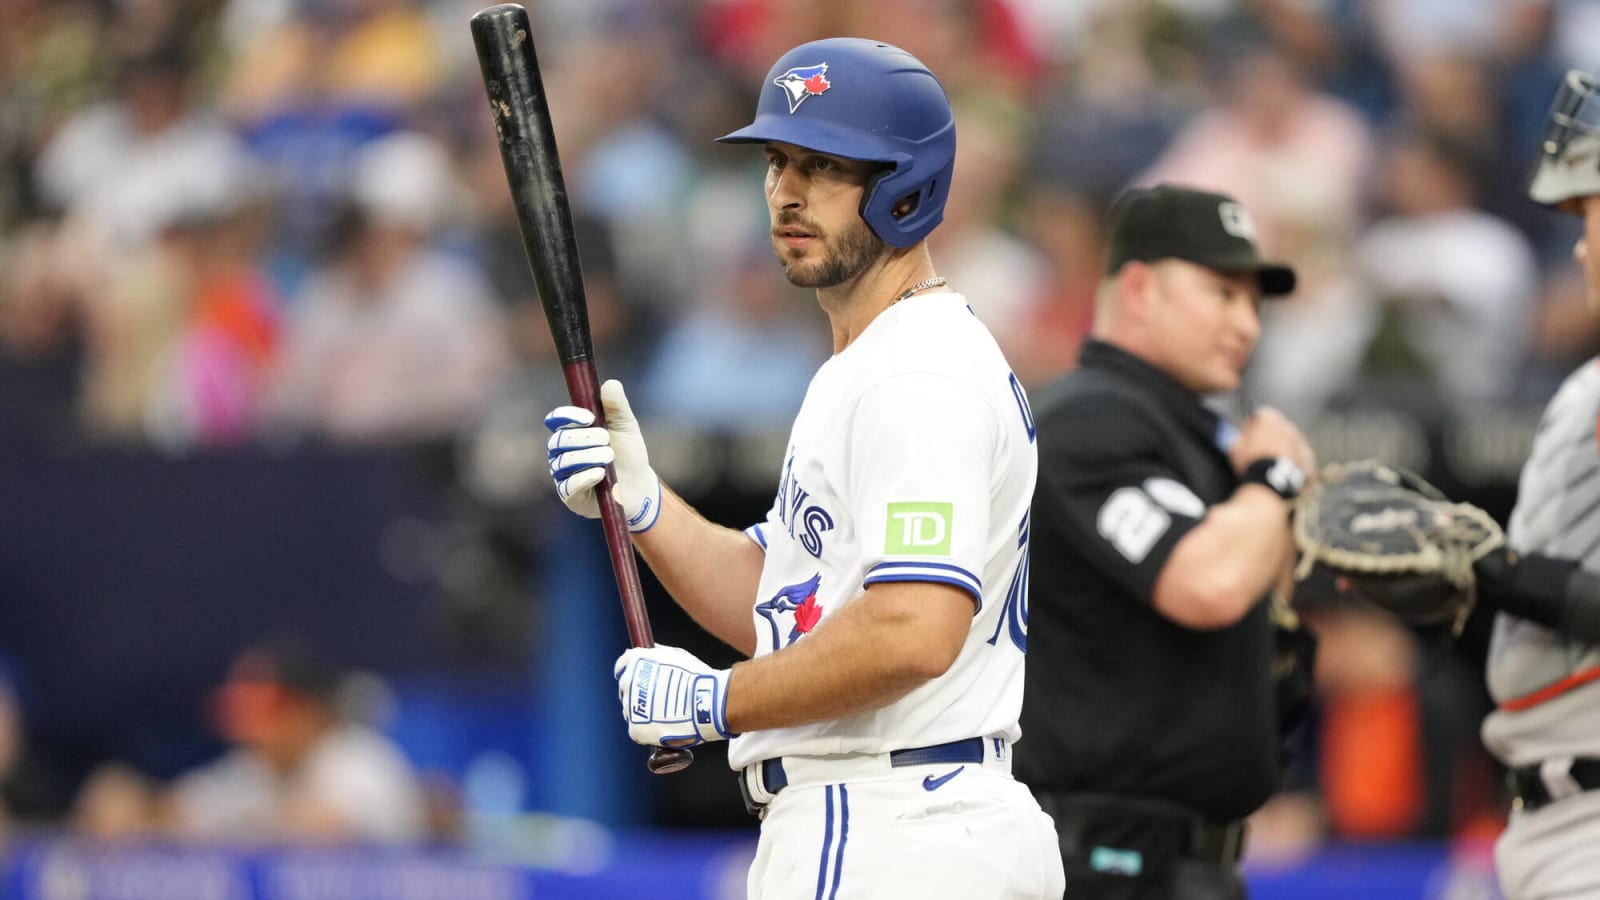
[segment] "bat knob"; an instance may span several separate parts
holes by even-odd
[[[656,747],[652,751],[647,762],[647,768],[653,774],[661,775],[674,773],[687,768],[692,764],[694,758],[692,752],[685,748],[676,748]]]

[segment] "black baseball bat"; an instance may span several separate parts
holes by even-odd
[[[572,402],[594,412],[598,426],[604,423],[580,264],[565,185],[527,12],[521,5],[507,3],[489,7],[471,15],[470,26],[528,261],[550,328]],[[632,647],[650,647],[654,642],[629,533],[619,508],[613,501],[614,472],[609,469],[603,482],[596,489],[603,530]],[[650,771],[661,775],[688,767],[694,758],[688,749],[654,747],[647,763]]]

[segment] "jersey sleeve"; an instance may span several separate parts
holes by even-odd
[[[1125,591],[1149,602],[1161,571],[1177,542],[1205,516],[1206,506],[1163,452],[1163,432],[1140,412],[1105,396],[1077,398],[1068,404],[1038,411],[1040,463],[1033,518],[1036,539],[1061,542],[1082,555],[1098,572]]]
[[[749,526],[743,530],[743,534],[760,548],[764,554],[768,547],[767,533],[770,526],[770,522],[764,521]]]
[[[978,609],[982,602],[981,576],[987,554],[991,486],[1001,433],[996,413],[972,388],[941,377],[920,373],[897,375],[866,390],[849,420],[847,495],[859,533],[865,573],[863,587],[882,582],[920,581],[954,585],[971,594]]]
[[[779,512],[779,501],[775,498],[762,520],[745,528],[742,533],[765,554],[769,548],[769,540],[784,528]]]

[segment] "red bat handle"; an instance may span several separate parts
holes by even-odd
[[[649,647],[654,645],[652,630],[646,614],[643,594],[629,532],[620,507],[611,498],[616,476],[612,467],[608,467],[603,481],[596,489],[601,522],[622,602],[631,647]],[[564,365],[563,372],[572,402],[594,413],[596,427],[604,427],[606,422],[599,396],[598,376],[592,360],[581,360]]]
[[[631,647],[654,647],[652,630],[647,616],[643,592],[629,532],[620,507],[611,499],[615,479],[614,470],[608,467],[604,480],[595,489],[604,536],[618,588]],[[598,376],[593,361],[585,359],[565,364],[562,369],[573,404],[589,409],[596,415],[596,426],[605,427],[603,406],[600,401]],[[647,762],[647,768],[656,775],[676,772],[689,766],[693,760],[693,753],[687,748],[654,747]]]

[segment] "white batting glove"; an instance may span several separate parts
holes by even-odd
[[[649,464],[647,451],[636,419],[620,382],[610,379],[601,386],[600,395],[607,427],[594,427],[595,417],[589,410],[575,406],[562,406],[550,412],[543,421],[552,434],[547,444],[550,472],[560,498],[570,510],[591,519],[600,515],[595,488],[605,478],[605,466],[612,466],[616,474],[611,496],[622,508],[630,533],[644,532],[655,524],[661,508],[661,481]]]
[[[630,739],[639,744],[681,748],[734,737],[726,728],[726,695],[731,669],[713,669],[688,651],[670,646],[658,645],[653,647],[629,649],[618,658],[614,671],[618,684],[618,694]]]

